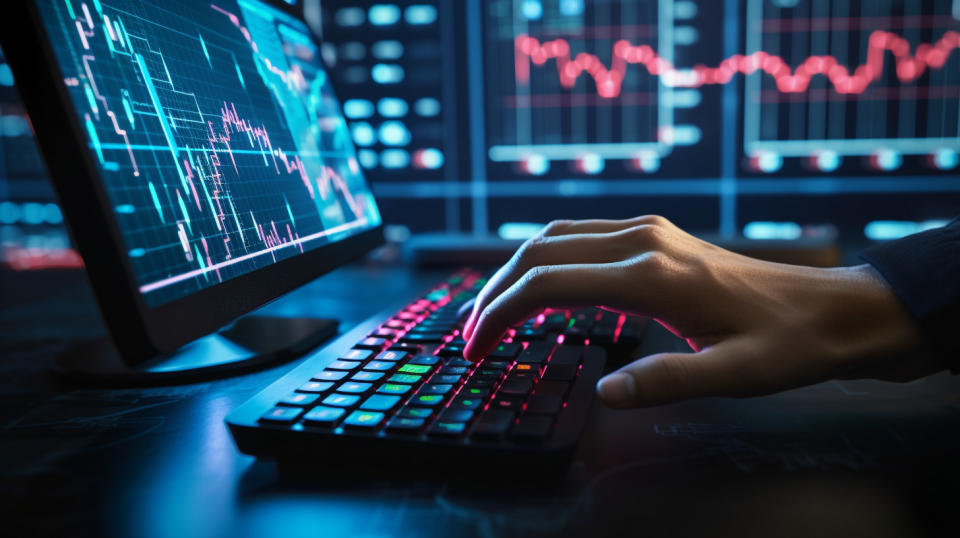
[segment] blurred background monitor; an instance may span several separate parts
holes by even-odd
[[[393,240],[434,232],[520,239],[553,218],[622,217],[659,212],[690,230],[714,237],[787,240],[828,234],[848,245],[890,239],[943,223],[960,210],[960,0],[322,0],[307,1],[303,8],[324,42],[323,55],[330,67],[362,164],[372,181]],[[10,246],[31,241],[69,259],[69,250],[23,111],[17,102],[9,69],[0,61],[0,223],[5,251],[26,255]]]

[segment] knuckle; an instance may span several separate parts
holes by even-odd
[[[645,218],[647,223],[654,226],[663,227],[668,227],[673,224],[666,218],[660,215],[650,215]]]
[[[541,235],[552,235],[560,232],[571,224],[572,224],[572,220],[563,219],[558,220],[554,220],[549,223],[545,226]]]
[[[527,271],[524,277],[524,285],[534,290],[538,290],[548,285],[548,282],[551,277],[552,273],[548,267],[542,266],[536,266]]]

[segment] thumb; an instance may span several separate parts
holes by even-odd
[[[609,407],[618,408],[629,408],[650,406],[709,396],[742,396],[767,390],[763,385],[763,376],[751,375],[750,369],[759,365],[748,363],[749,354],[742,352],[742,346],[728,341],[705,349],[697,353],[663,353],[642,358],[606,376],[599,381],[597,388],[601,401]]]

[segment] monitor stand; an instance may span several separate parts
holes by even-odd
[[[287,318],[250,315],[241,318],[224,329],[194,341],[171,353],[132,366],[123,360],[108,337],[84,342],[70,347],[56,359],[53,370],[56,374],[73,380],[117,385],[122,384],[156,385],[194,382],[233,375],[291,360],[306,353],[337,333],[339,324],[337,320],[304,318]]]

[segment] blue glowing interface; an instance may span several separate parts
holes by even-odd
[[[215,0],[211,3],[182,0],[48,0],[37,5],[127,249],[135,277],[147,305],[155,306],[377,226],[382,220],[356,158],[350,134],[321,63],[319,49],[302,22],[257,0]]]

